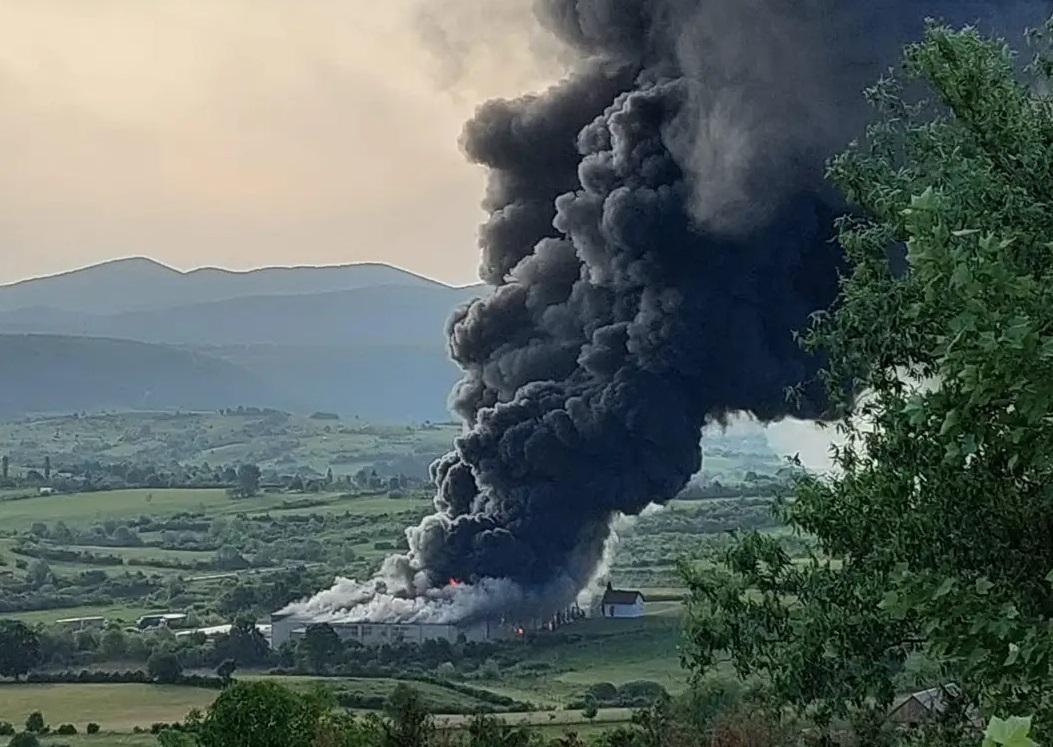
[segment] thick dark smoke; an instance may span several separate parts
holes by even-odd
[[[389,560],[384,572],[391,591],[407,597],[438,594],[451,578],[483,586],[504,579],[521,594],[548,594],[554,603],[568,600],[588,582],[600,560],[612,517],[672,498],[701,466],[699,435],[705,423],[742,411],[763,420],[821,416],[825,401],[813,378],[819,362],[802,352],[792,335],[835,298],[840,251],[833,242],[833,219],[844,209],[822,180],[824,161],[859,133],[868,113],[860,92],[898,59],[900,46],[921,34],[926,16],[1008,30],[1042,21],[1050,3],[1024,0],[539,0],[536,11],[541,22],[580,55],[580,65],[565,81],[541,94],[485,104],[465,129],[463,146],[470,159],[491,169],[485,204],[491,217],[481,230],[482,277],[497,289],[456,316],[449,325],[451,352],[466,373],[452,400],[468,427],[453,452],[434,466],[437,512],[409,531],[410,553]],[[788,402],[786,388],[804,383],[803,398]]]

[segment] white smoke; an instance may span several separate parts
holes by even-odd
[[[787,419],[768,426],[764,431],[770,447],[781,457],[790,458],[796,457],[807,470],[821,474],[829,473],[834,467],[832,456],[834,447],[844,440],[839,438],[835,427],[825,427],[814,422],[791,419]]]
[[[622,537],[640,518],[619,513],[612,517],[609,536],[605,544],[601,562],[583,589],[569,576],[556,579],[543,587],[528,589],[508,579],[484,578],[472,583],[451,579],[447,585],[439,588],[430,587],[423,573],[412,571],[412,560],[403,554],[386,558],[377,576],[367,582],[338,576],[331,587],[308,598],[288,605],[277,613],[322,623],[368,622],[448,624],[487,619],[522,618],[541,618],[566,606],[572,599],[583,610],[590,610],[602,595],[610,576],[610,570]],[[639,515],[645,517],[666,509],[653,503]]]
[[[364,582],[346,578],[337,578],[333,586],[309,599],[289,605],[279,613],[323,623],[350,622],[449,623],[497,617],[510,608],[525,607],[527,595],[520,586],[506,579],[484,579],[474,584],[451,584],[441,588],[426,589],[414,596],[396,595],[386,591],[376,581]]]
[[[431,587],[424,573],[413,570],[412,558],[405,555],[393,555],[386,559],[377,575],[371,580],[363,582],[345,577],[335,579],[333,586],[307,599],[290,604],[278,613],[321,623],[364,622],[453,624],[478,620],[513,619],[520,621],[542,618],[568,605],[579,592],[580,584],[569,576],[562,576],[539,588],[527,588],[507,578],[483,578],[471,583],[452,579],[443,587]]]
[[[593,576],[585,587],[581,590],[576,599],[577,606],[583,610],[589,610],[595,607],[605,591],[607,583],[611,581],[611,568],[624,535],[632,529],[640,518],[652,515],[667,510],[666,506],[652,503],[648,506],[637,516],[618,513],[611,520],[609,536],[604,546],[603,554]]]

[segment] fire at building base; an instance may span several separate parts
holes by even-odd
[[[487,620],[453,623],[384,622],[353,620],[313,619],[309,617],[276,613],[271,616],[272,647],[279,648],[287,643],[299,641],[313,625],[328,624],[343,641],[355,641],[365,646],[376,646],[406,644],[421,644],[426,641],[443,640],[453,643],[464,642],[489,642],[521,638],[532,632],[556,630],[563,626],[585,618],[585,612],[575,605],[546,617],[527,621]]]

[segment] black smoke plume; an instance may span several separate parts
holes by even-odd
[[[1050,3],[1030,0],[539,0],[536,14],[580,59],[572,75],[544,93],[484,104],[464,131],[463,146],[470,159],[491,169],[485,205],[491,216],[481,231],[482,277],[496,289],[458,314],[449,324],[450,350],[466,373],[452,399],[467,428],[452,452],[432,467],[437,487],[436,513],[408,532],[410,553],[389,560],[383,575],[396,597],[438,599],[451,579],[566,602],[589,581],[602,556],[614,514],[632,514],[675,495],[701,466],[700,431],[706,423],[740,411],[764,420],[821,416],[825,400],[813,377],[820,362],[802,352],[792,335],[835,299],[839,258],[832,222],[845,208],[823,182],[824,162],[861,131],[867,112],[861,91],[897,61],[902,45],[921,34],[926,16],[1006,31],[1042,21]],[[786,388],[804,383],[802,399],[787,401]],[[482,608],[513,604],[513,599],[490,599]]]

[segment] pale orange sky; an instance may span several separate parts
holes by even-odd
[[[481,101],[494,95],[514,95],[542,86],[560,73],[543,34],[534,27],[526,0],[7,0],[0,10],[0,283],[118,257],[143,254],[183,269],[206,265],[240,269],[273,264],[324,264],[371,260],[387,261],[451,283],[475,281],[483,172],[466,163],[456,144],[463,122]]]

